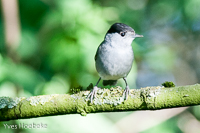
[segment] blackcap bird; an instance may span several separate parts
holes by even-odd
[[[103,41],[99,46],[96,53],[95,58],[95,63],[96,69],[99,74],[100,77],[93,89],[88,96],[89,97],[91,102],[96,96],[97,90],[99,89],[97,86],[101,79],[103,80],[103,84],[104,86],[109,85],[116,85],[118,79],[123,78],[125,82],[126,86],[125,91],[124,89],[123,95],[127,101],[127,99],[130,91],[126,78],[129,73],[131,69],[134,57],[133,50],[131,45],[133,40],[137,37],[143,37],[143,35],[140,35],[136,34],[134,30],[129,26],[125,24],[121,23],[114,23],[107,32]]]

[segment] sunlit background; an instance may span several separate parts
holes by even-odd
[[[81,86],[85,88],[91,83],[95,84],[99,78],[95,68],[94,56],[97,48],[104,38],[105,34],[110,26],[116,22],[124,23],[132,27],[139,34],[145,35],[144,37],[135,39],[132,44],[135,57],[132,70],[128,76],[128,82],[131,88],[138,88],[149,86],[157,86],[166,81],[172,81],[178,86],[195,84],[200,82],[200,0],[106,0],[34,0],[30,1],[24,0],[0,0],[0,96],[8,96],[13,97],[52,94],[61,94],[68,93],[71,88]],[[78,115],[70,115],[56,116],[4,122],[0,122],[0,132],[11,133],[25,132],[23,133],[46,132],[89,133],[135,133],[139,132],[146,133],[177,133],[181,132],[194,133],[200,132],[200,106],[186,108],[169,109],[157,111],[141,111],[112,113],[90,114],[85,117]],[[4,127],[4,124],[14,125],[19,123],[30,124],[34,123],[38,124],[42,123],[47,124],[47,128],[43,129],[9,129]],[[125,87],[123,80],[120,80],[118,85]]]

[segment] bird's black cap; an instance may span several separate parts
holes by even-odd
[[[114,24],[110,27],[110,28],[107,33],[119,33],[129,31],[134,32],[134,30],[129,26],[125,24],[121,23],[116,23]]]

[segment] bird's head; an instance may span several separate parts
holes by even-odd
[[[134,29],[133,29],[129,26],[125,24],[121,23],[116,23],[112,25],[106,34],[105,39],[106,41],[110,41],[116,43],[120,43],[120,45],[126,44],[131,45],[132,41],[136,38],[139,37],[143,37],[143,35],[139,35],[135,33]]]

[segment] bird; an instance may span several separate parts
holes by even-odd
[[[96,52],[95,57],[95,63],[96,69],[100,77],[90,93],[88,94],[88,98],[90,98],[91,103],[95,97],[96,99],[96,94],[99,88],[97,86],[101,80],[103,80],[103,84],[104,86],[111,85],[109,86],[115,85],[117,84],[117,80],[121,78],[125,81],[126,86],[124,91],[123,94],[125,100],[127,100],[130,92],[130,89],[127,82],[127,76],[132,68],[132,64],[134,59],[134,55],[133,50],[131,45],[133,40],[138,37],[143,37],[143,35],[136,34],[133,28],[123,23],[114,23],[109,29],[106,34],[103,41],[99,46]]]

